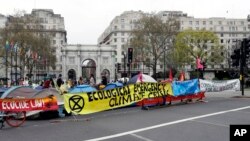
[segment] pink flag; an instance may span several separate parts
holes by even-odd
[[[180,73],[180,76],[179,81],[184,81],[185,79],[185,75],[183,71]]]
[[[140,71],[138,78],[140,82],[143,82],[142,73]]]
[[[198,57],[196,60],[196,68],[199,69],[203,69],[203,66],[201,62],[201,59]]]
[[[172,81],[173,80],[172,69],[170,69],[169,74],[169,81]]]

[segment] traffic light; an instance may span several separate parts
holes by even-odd
[[[233,54],[231,56],[232,62],[232,66],[237,67],[239,66],[240,60],[240,49],[235,49]]]
[[[129,64],[132,63],[133,57],[133,48],[128,48],[128,62]]]
[[[119,63],[117,63],[117,71],[121,71],[121,64]]]
[[[247,65],[248,60],[250,57],[250,39],[245,39],[247,38],[243,39],[243,44],[244,50],[243,48],[244,52],[243,63],[246,67]]]

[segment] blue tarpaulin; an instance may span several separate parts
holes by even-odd
[[[173,81],[172,85],[173,93],[174,96],[186,95],[190,94],[194,94],[200,92],[199,83],[198,79],[192,79],[194,80],[180,81]]]
[[[113,89],[119,87],[123,87],[123,84],[118,82],[114,82],[116,83],[111,83],[107,84],[105,88],[104,89],[104,90],[108,90]]]
[[[97,89],[89,85],[79,85],[75,87],[71,89],[70,89],[68,93],[75,93],[86,92],[90,92],[97,91]]]

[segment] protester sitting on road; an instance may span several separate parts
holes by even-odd
[[[95,86],[95,81],[94,74],[91,74],[90,77],[89,81],[91,82],[89,83],[91,86]]]
[[[28,77],[25,77],[24,81],[23,82],[24,87],[25,86],[29,86],[29,81]]]
[[[80,85],[84,84],[82,76],[80,76],[78,82],[77,81],[78,85]]]

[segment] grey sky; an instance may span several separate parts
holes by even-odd
[[[141,10],[145,12],[158,12],[164,10],[176,10],[186,12],[189,16],[193,16],[197,18],[222,17],[231,18],[246,18],[249,13],[250,15],[250,0],[0,0],[0,13],[5,15],[9,15],[13,14],[15,10],[24,10],[28,13],[31,13],[31,10],[35,8],[40,9],[53,9],[54,13],[59,14],[64,17],[65,21],[65,25],[67,32],[68,43],[77,44],[75,43],[88,44],[96,44],[98,38],[105,29],[115,17],[126,11],[132,10],[136,11]]]

